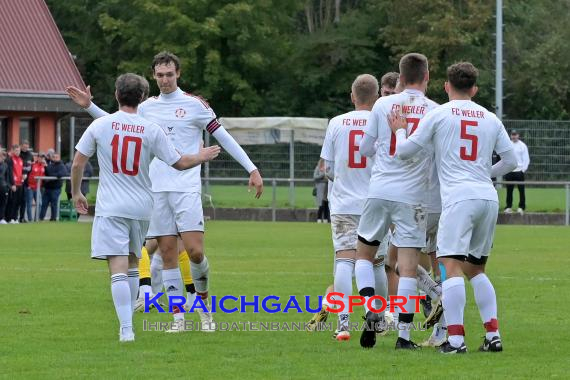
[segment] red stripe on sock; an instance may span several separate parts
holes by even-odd
[[[464,326],[462,325],[448,325],[447,329],[448,331],[448,335],[456,335],[465,336]]]
[[[207,300],[208,296],[208,292],[203,293],[197,292],[195,293],[199,296],[201,296],[199,297],[203,300]]]
[[[498,320],[494,318],[489,321],[490,322],[486,322],[485,321],[484,326],[487,332],[494,332],[498,331]]]

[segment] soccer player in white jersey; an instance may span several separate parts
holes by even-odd
[[[333,244],[335,252],[334,292],[344,293],[343,303],[348,306],[348,298],[352,293],[352,280],[354,269],[357,238],[357,227],[367,194],[367,190],[370,179],[372,163],[370,159],[359,154],[359,143],[364,133],[364,128],[373,105],[378,98],[379,87],[377,79],[373,76],[368,74],[361,74],[353,81],[351,98],[356,110],[334,117],[329,123],[320,157],[325,160],[326,174],[334,183],[329,199],[331,210],[331,223]],[[334,337],[338,340],[350,340],[348,308],[338,314],[339,320],[338,329]],[[383,265],[378,268],[381,276],[380,282],[383,286],[383,291],[379,294],[386,298],[386,274]]]
[[[201,197],[200,167],[180,173],[157,160],[151,164],[151,175],[155,204],[148,234],[148,238],[157,238],[163,262],[163,282],[168,296],[184,296],[181,276],[178,266],[178,252],[176,238],[180,234],[191,261],[191,270],[197,294],[207,304],[208,293],[209,264],[204,252],[204,224]],[[263,191],[263,182],[259,171],[243,150],[218,121],[214,112],[203,99],[184,92],[177,86],[177,80],[180,76],[180,60],[175,54],[162,52],[155,56],[152,65],[153,75],[161,92],[159,96],[149,98],[139,108],[140,115],[160,125],[166,132],[170,140],[180,152],[193,153],[198,151],[204,129],[211,134],[229,154],[241,164],[250,175],[249,186],[256,189],[256,198],[260,197]],[[98,117],[104,114],[87,96],[81,94],[74,99],[94,117]],[[202,331],[214,331],[212,315],[197,308],[202,320]],[[183,331],[184,323],[184,313],[180,310],[175,310],[174,316],[175,324],[171,332]]]
[[[427,58],[417,52],[404,55],[399,63],[400,71],[400,81],[405,89],[401,93],[379,99],[374,106],[365,129],[365,134],[360,144],[360,153],[370,157],[376,155],[367,198],[358,228],[358,240],[355,269],[356,280],[360,295],[367,299],[374,295],[374,286],[373,259],[380,242],[385,236],[391,224],[396,225],[392,242],[398,249],[398,267],[400,276],[398,286],[398,296],[404,296],[408,301],[399,314],[399,335],[395,349],[414,349],[419,347],[410,340],[410,325],[413,320],[414,300],[409,297],[417,294],[417,268],[419,260],[419,249],[425,246],[425,209],[423,204],[429,166],[429,158],[427,152],[412,160],[401,160],[395,156],[396,139],[389,127],[387,116],[394,110],[400,109],[406,116],[410,133],[414,132],[419,122],[436,104],[425,96],[429,75]],[[379,316],[367,309],[366,320],[367,328],[363,330],[360,341],[361,346],[368,348],[374,346],[376,339],[373,326],[379,321]]]
[[[422,120],[416,132],[406,139],[405,123],[393,114],[390,121],[397,136],[396,154],[402,159],[411,159],[428,146],[433,146],[441,187],[442,211],[439,228],[437,257],[446,269],[446,280],[442,283],[444,315],[448,325],[449,340],[439,349],[444,353],[465,353],[467,349],[464,340],[463,316],[466,299],[463,273],[467,276],[473,286],[475,299],[486,331],[486,336],[480,351],[503,351],[498,326],[496,295],[493,287],[485,272],[485,266],[491,249],[499,207],[497,194],[490,178],[503,175],[516,167],[516,160],[510,140],[501,121],[493,114],[471,100],[477,91],[476,81],[479,73],[471,63],[462,62],[450,66],[447,71],[447,81],[444,85],[450,101],[433,111]],[[493,149],[503,158],[500,162],[492,166],[491,160]]]
[[[96,152],[100,171],[100,177],[94,221],[92,231],[92,259],[107,259],[111,277],[111,290],[116,312],[120,322],[120,342],[133,341],[132,313],[138,290],[138,259],[149,224],[153,201],[149,171],[150,163],[154,156],[177,170],[183,170],[198,166],[203,162],[215,158],[219,152],[219,146],[202,149],[195,155],[180,155],[169,141],[165,133],[158,125],[148,121],[137,115],[137,108],[143,95],[144,79],[136,74],[122,74],[116,81],[116,97],[119,104],[119,111],[96,120],[89,126],[77,144],[71,174],[73,201],[79,213],[86,214],[88,206],[87,201],[81,191],[82,172],[89,158]]]

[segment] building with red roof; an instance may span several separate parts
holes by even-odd
[[[65,86],[70,85],[85,89],[85,85],[70,53],[44,0],[2,0],[0,4],[2,19],[0,23],[0,146],[5,147],[28,140],[35,151],[57,148],[58,123],[64,116],[81,110],[68,97],[65,92]]]

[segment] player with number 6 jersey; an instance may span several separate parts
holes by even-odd
[[[352,279],[354,271],[358,224],[360,219],[366,198],[371,173],[372,159],[362,156],[359,151],[359,143],[364,135],[364,131],[371,109],[378,97],[379,87],[377,79],[373,76],[368,74],[362,74],[357,77],[352,85],[351,100],[355,106],[355,110],[338,116],[332,119],[329,124],[322,149],[321,156],[326,162],[326,174],[334,182],[329,197],[331,212],[331,219],[332,235],[335,254],[334,291],[344,294],[343,299],[347,304],[349,297],[352,293]],[[338,341],[350,339],[348,310],[339,313],[339,322],[335,337]],[[386,276],[382,257],[374,268],[381,288],[386,289]],[[386,292],[382,291],[379,295],[386,296]]]

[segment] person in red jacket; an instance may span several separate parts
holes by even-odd
[[[22,203],[24,195],[23,192],[23,161],[20,155],[20,146],[16,144],[12,146],[12,150],[10,154],[10,158],[12,165],[13,181],[14,185],[11,188],[9,193],[7,211],[7,218],[11,224],[17,224],[24,220],[24,215],[19,215],[19,210]]]
[[[46,164],[45,159],[45,154],[41,153],[40,154],[34,153],[33,155],[34,161],[32,165],[31,164],[31,169],[28,175],[28,186],[26,189],[26,203],[27,215],[28,221],[33,221],[32,206],[33,201],[37,202],[37,198],[36,198],[38,182],[37,183],[36,177],[40,177],[45,175],[45,168]]]

